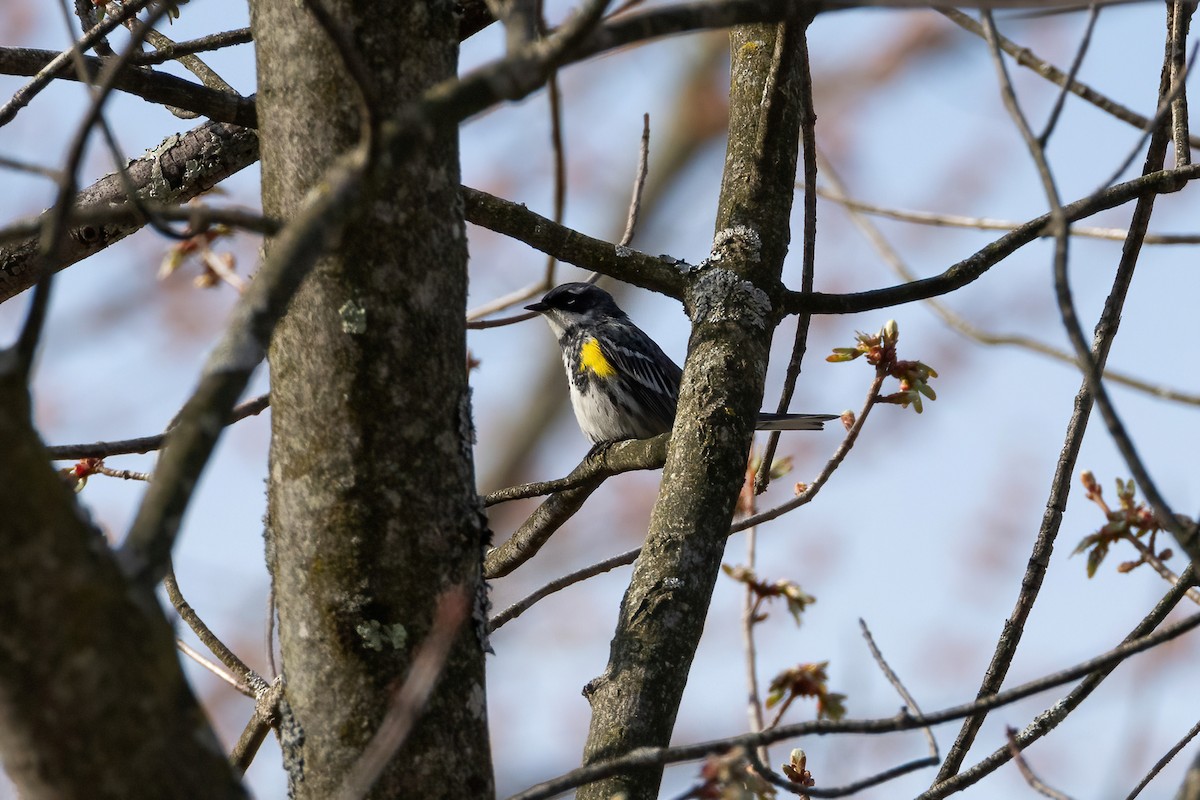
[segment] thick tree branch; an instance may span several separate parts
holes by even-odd
[[[712,255],[690,275],[685,300],[693,325],[663,479],[645,543],[623,600],[606,670],[584,688],[593,712],[583,763],[598,764],[638,748],[668,743],[719,570],[735,500],[743,481],[755,417],[761,405],[770,338],[777,320],[768,295],[757,287],[777,285],[790,238],[790,219],[799,139],[805,31],[813,15],[796,15],[777,25],[742,27],[731,32],[730,132]],[[656,798],[663,770],[652,764],[581,788],[579,800],[601,800],[620,793],[632,800]]]
[[[0,547],[5,555],[0,561],[0,616],[5,622],[0,641],[0,756],[22,796],[35,800],[66,797],[185,798],[235,798],[245,797],[180,670],[172,632],[153,597],[130,590],[100,533],[91,527],[70,489],[53,470],[29,421],[29,399],[23,384],[11,374],[0,377],[0,485],[21,489],[0,491]],[[138,753],[138,758],[114,759],[112,753]]]
[[[182,135],[170,136],[151,152],[127,165],[127,173],[145,201],[169,205],[186,202],[257,160],[258,140],[256,131],[227,123],[208,122]],[[119,176],[112,173],[75,195],[72,205],[83,213],[117,208],[124,220],[105,224],[75,224],[69,220],[66,235],[62,237],[55,266],[59,269],[79,261],[139,230],[145,222],[127,218],[135,211],[126,201]],[[37,269],[39,237],[34,235],[0,248],[0,303],[35,285],[43,274]],[[53,217],[49,210],[39,218],[43,226]]]
[[[684,273],[691,266],[666,256],[650,256],[635,250],[590,237],[554,222],[529,210],[522,205],[464,186],[463,193],[467,221],[521,241],[562,261],[676,298],[681,300],[685,281]]]
[[[493,493],[496,502],[543,494],[552,491],[553,495],[541,504],[509,539],[488,553],[484,566],[484,578],[492,579],[505,576],[533,557],[550,536],[563,525],[606,478],[628,471],[660,468],[665,461],[669,435],[663,434],[652,439],[624,441],[592,452],[565,479],[544,484],[534,484]]]

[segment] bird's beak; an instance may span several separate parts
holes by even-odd
[[[525,309],[532,311],[536,313],[544,313],[549,307],[543,302],[540,301],[526,306],[525,305]]]

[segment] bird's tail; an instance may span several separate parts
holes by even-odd
[[[822,414],[780,414],[760,412],[756,429],[767,431],[822,430],[824,422],[838,418],[840,415]]]

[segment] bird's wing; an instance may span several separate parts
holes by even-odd
[[[615,367],[624,387],[641,408],[644,413],[657,419],[662,423],[663,430],[669,430],[674,420],[682,370],[658,347],[655,342],[639,330],[635,334],[637,340],[635,345],[629,347],[614,343],[609,336],[602,341],[601,348],[604,355]]]

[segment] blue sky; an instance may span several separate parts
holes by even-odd
[[[901,328],[901,355],[934,365],[939,398],[920,415],[893,407],[878,408],[843,468],[811,506],[760,529],[759,573],[796,580],[818,599],[799,629],[777,608],[759,634],[760,680],[796,662],[830,660],[830,687],[847,694],[850,716],[890,716],[901,704],[873,664],[857,630],[864,618],[890,663],[926,711],[972,698],[1017,589],[1038,526],[1079,378],[1072,369],[1019,349],[975,346],[941,324],[924,305],[914,304],[881,312],[815,320],[795,410],[835,412],[859,408],[871,376],[864,364],[827,364],[823,355],[893,317]],[[1003,109],[984,44],[931,12],[874,10],[823,15],[811,30],[820,143],[858,199],[904,208],[1023,220],[1046,211],[1036,173]],[[201,363],[233,300],[233,291],[193,289],[194,267],[161,282],[154,278],[167,243],[144,232],[59,277],[35,387],[38,421],[51,444],[112,439],[160,431],[190,391]],[[589,717],[580,687],[603,670],[627,567],[558,594],[497,633],[488,692],[500,794],[505,795],[577,764]],[[625,213],[643,112],[652,114],[651,173],[664,161],[672,110],[705,39],[688,35],[566,69],[562,76],[569,182],[566,223],[590,235],[613,237]],[[262,669],[267,583],[260,544],[269,414],[231,427],[202,483],[178,549],[177,570],[182,589],[212,627],[252,664]],[[1186,638],[1125,665],[1062,727],[1027,753],[1042,780],[1076,797],[1121,797],[1200,714],[1191,683],[1196,646]],[[1149,569],[1116,575],[1117,552],[1090,581],[1072,547],[1103,522],[1077,486],[1078,469],[1058,543],[1008,686],[1075,663],[1115,645],[1167,589]],[[1110,364],[1149,380],[1197,392],[1190,326],[1199,289],[1193,247],[1148,247],[1140,262]],[[527,410],[526,391],[559,360],[546,326],[537,321],[468,336],[480,366],[473,374],[480,489],[489,490],[509,434]],[[641,543],[658,476],[629,475],[611,480],[534,561],[493,585],[493,603],[501,608],[552,578]],[[461,131],[464,182],[551,213],[546,99],[539,95],[470,120]],[[743,732],[746,724],[737,585],[720,580],[675,733],[680,743]],[[1024,248],[946,302],[979,326],[1066,345],[1053,300],[1048,241]],[[1151,114],[1161,60],[1163,13],[1159,4],[1135,4],[1103,12],[1080,79],[1144,114]],[[635,248],[699,262],[710,246],[724,144],[705,145],[643,220]],[[1199,429],[1195,409],[1114,387],[1113,396],[1161,489],[1177,510],[1194,514],[1200,499],[1189,465]],[[1067,200],[1091,193],[1137,143],[1139,133],[1071,97],[1048,151]],[[857,291],[898,282],[835,204],[820,203],[816,286],[823,291]],[[919,735],[812,739],[772,750],[775,763],[799,745],[821,784],[841,783],[925,754]],[[55,85],[0,131],[0,154],[55,165],[80,114],[81,89]],[[472,227],[472,306],[527,284],[542,274],[544,256]],[[879,226],[919,275],[934,275],[998,235],[879,220]],[[1086,330],[1093,326],[1121,250],[1119,242],[1073,241],[1072,279]],[[560,407],[517,481],[565,475],[589,447],[568,413],[563,380]],[[132,156],[195,124],[119,95],[107,108],[122,144]],[[1082,30],[1083,15],[1000,20],[1001,31],[1064,67]],[[685,356],[688,323],[677,303],[639,290],[624,295],[627,311],[679,361]],[[30,2],[0,9],[5,44],[60,49],[68,41],[56,9]],[[115,537],[124,533],[140,495],[140,486],[96,477],[81,496],[99,523]],[[784,439],[780,452],[795,455],[795,470],[766,497],[767,505],[787,498],[791,482],[811,480],[840,438],[834,430]],[[249,702],[191,665],[187,666],[225,741],[233,742],[251,711]],[[167,34],[182,39],[247,24],[243,5],[192,2]],[[1005,725],[1020,727],[1068,690],[1063,688],[992,713],[968,765],[1002,744]],[[1088,428],[1078,467],[1094,471],[1113,502],[1113,478],[1129,475],[1097,417]],[[49,182],[6,172],[0,221],[28,216],[51,202]],[[1195,188],[1159,199],[1152,231],[1195,232]],[[1038,129],[1057,91],[1030,72],[1011,67],[1021,99]],[[253,92],[253,52],[245,45],[209,60],[240,92]],[[249,773],[257,797],[283,796],[277,752],[270,743]],[[964,795],[983,800],[1029,792],[1011,764]],[[794,323],[786,322],[777,337],[764,407],[775,406]],[[499,31],[486,31],[463,46],[464,69],[496,57],[503,47]],[[226,182],[227,200],[257,208],[256,167]],[[933,778],[927,770],[859,797],[913,797]],[[938,38],[893,66],[883,57],[918,29]],[[683,792],[697,774],[694,763],[668,770],[663,797]],[[240,235],[230,243],[243,275],[253,270],[258,242]],[[1145,795],[1173,793],[1193,745]],[[112,168],[104,151],[93,146],[81,177],[87,183]],[[25,300],[0,305],[0,334],[13,335]],[[784,279],[798,283],[799,214]],[[1088,223],[1122,228],[1132,208],[1122,206]],[[491,520],[498,541],[520,521],[514,513],[496,513]],[[115,468],[149,469],[149,456],[111,459]],[[741,562],[746,542],[734,536],[725,559]],[[24,81],[0,77],[0,96],[10,95]],[[803,720],[813,709],[799,702],[786,719]],[[958,728],[936,730],[944,753]]]

